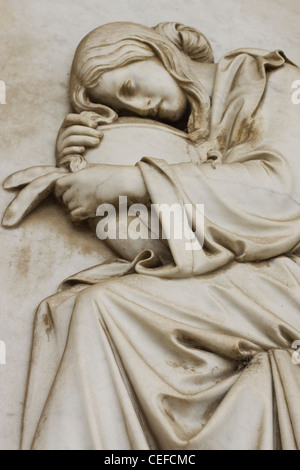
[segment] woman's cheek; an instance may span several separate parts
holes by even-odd
[[[173,98],[173,100],[165,103],[166,115],[161,117],[169,120],[175,122],[181,119],[185,112],[187,108],[188,103],[186,98],[182,91],[179,89],[176,94]]]

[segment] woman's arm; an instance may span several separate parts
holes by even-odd
[[[241,262],[250,261],[259,261],[295,251],[300,244],[300,141],[299,136],[300,108],[291,101],[291,85],[300,74],[300,70],[288,64],[281,69],[271,72],[260,108],[255,112],[254,121],[257,131],[254,139],[232,142],[223,156],[223,161],[217,165],[209,162],[202,164],[187,163],[168,165],[162,161],[145,159],[139,164],[152,202],[158,204],[162,201],[170,205],[190,205],[200,213],[198,225],[195,217],[190,218],[197,239],[192,250],[187,250],[185,240],[170,239],[169,243],[176,265],[173,271],[165,274],[167,276],[188,276],[192,274],[203,274],[219,268],[233,260]],[[201,214],[204,206],[204,230],[201,221]],[[169,223],[162,214],[161,221],[162,225]]]
[[[77,221],[95,217],[98,206],[103,203],[107,204],[111,204],[117,207],[119,202],[119,196],[127,196],[132,203],[137,202],[146,204],[148,200],[148,193],[140,170],[137,166],[115,165],[99,165],[89,165],[84,169],[61,178],[57,181],[55,191],[56,196],[61,199],[70,213],[72,220]]]

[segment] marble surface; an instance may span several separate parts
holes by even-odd
[[[145,0],[141,3],[137,0],[107,2],[103,0],[1,0],[0,39],[0,79],[5,81],[7,88],[7,105],[0,105],[0,118],[2,157],[0,163],[0,180],[19,169],[38,164],[54,164],[54,147],[57,131],[61,122],[69,108],[67,94],[68,75],[74,51],[79,41],[87,32],[101,24],[113,21],[135,21],[150,26],[162,21],[179,21],[196,27],[207,35],[212,44],[217,61],[225,52],[241,47],[261,47],[267,49],[281,48],[291,60],[300,65],[299,38],[300,3],[296,0],[280,0],[275,3],[270,0],[226,0],[220,1],[190,0]],[[0,313],[0,340],[5,341],[7,349],[7,365],[0,365],[0,449],[16,449],[19,445],[22,413],[32,337],[32,328],[36,307],[43,298],[54,293],[62,279],[103,259],[108,253],[85,227],[78,226],[74,228],[66,219],[63,212],[50,200],[45,203],[16,230],[0,229],[1,247],[0,280],[1,284]],[[13,196],[1,189],[0,212],[4,210]],[[40,213],[46,214],[41,227]],[[62,240],[60,232],[65,230],[66,236]]]

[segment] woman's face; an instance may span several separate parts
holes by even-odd
[[[187,100],[183,92],[174,79],[167,71],[162,64],[157,58],[153,58],[142,61],[135,62],[120,68],[103,73],[97,86],[87,90],[92,101],[106,105],[118,111],[129,111],[144,117],[155,118],[172,121],[178,121],[185,113],[187,106]]]

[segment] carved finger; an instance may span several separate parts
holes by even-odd
[[[87,122],[89,126],[95,128],[98,124],[103,122],[103,117],[98,114],[98,113],[91,111],[84,111],[80,113],[81,117]]]
[[[69,206],[69,203],[73,200],[74,202],[74,189],[72,187],[68,187],[68,189],[64,191],[62,195],[62,199],[63,203],[67,206]],[[74,205],[73,208],[74,210]]]
[[[58,156],[59,160],[69,155],[74,155],[83,154],[85,151],[85,147],[78,147],[74,146],[72,147],[68,147],[61,151]]]
[[[86,111],[88,112],[83,112],[79,114],[72,113],[68,114],[63,123],[61,127],[67,127],[71,125],[77,124],[90,127],[95,129],[97,127],[98,123],[101,118],[101,116],[94,112],[90,112]]]
[[[77,207],[78,209],[78,201],[73,200],[68,198],[68,202],[64,202],[65,205],[69,212],[70,212],[74,211]],[[63,200],[65,199],[64,194],[63,199]]]
[[[28,184],[37,178],[55,172],[63,173],[67,173],[67,171],[64,167],[59,169],[53,166],[48,166],[36,166],[19,171],[11,175],[4,181],[3,185],[4,189],[14,189]]]
[[[89,216],[89,214],[82,208],[78,208],[76,209],[71,211],[70,216],[72,221],[77,221],[86,220]]]
[[[89,126],[89,122],[88,119],[80,114],[71,113],[69,114],[68,114],[62,124],[61,128],[63,128],[71,126],[75,124],[77,124],[87,126],[95,128],[97,127],[97,124],[95,125]]]
[[[84,136],[73,136],[75,135],[67,137],[63,142],[63,145],[58,148],[58,152],[60,153],[64,148],[75,146],[94,147],[98,146],[100,142],[99,138]]]
[[[99,138],[103,137],[103,132],[97,130],[86,126],[76,125],[67,128],[62,131],[60,138],[63,139],[72,135],[84,135]]]
[[[19,224],[23,218],[27,215],[43,200],[50,194],[58,178],[63,178],[61,172],[57,171],[40,177],[36,179],[29,184],[22,190],[20,192],[7,208],[2,221],[2,225],[9,228]]]
[[[55,194],[56,198],[61,199],[66,191],[71,188],[72,184],[72,181],[68,176],[58,179],[55,186]]]

